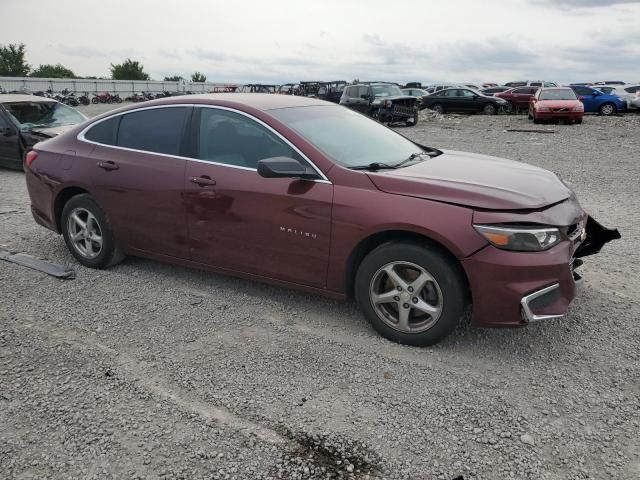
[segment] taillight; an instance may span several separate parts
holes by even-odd
[[[32,163],[37,159],[38,155],[36,151],[35,150],[31,150],[26,153],[25,159],[25,163],[27,167],[31,167]]]

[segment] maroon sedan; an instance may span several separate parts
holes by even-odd
[[[306,290],[337,298],[354,297],[375,329],[390,340],[413,345],[430,345],[450,334],[471,303],[473,323],[482,326],[517,326],[563,315],[575,295],[578,257],[598,252],[604,243],[619,236],[617,231],[604,229],[582,210],[570,188],[551,172],[521,163],[463,152],[443,151],[417,144],[359,113],[325,101],[305,97],[238,93],[168,98],[109,112],[58,137],[36,145],[25,157],[25,169],[33,216],[38,223],[62,235],[71,253],[85,266],[104,269],[131,254]]]
[[[539,87],[517,87],[509,90],[494,94],[493,96],[504,99],[508,102],[506,110],[516,112],[520,110],[528,109],[530,100],[536,93]]]

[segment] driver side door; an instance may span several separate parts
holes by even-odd
[[[306,158],[291,144],[264,123],[239,111],[213,107],[198,107],[195,112],[191,135],[194,159],[187,163],[184,200],[186,205],[189,234],[189,252],[192,260],[227,270],[315,287],[325,287],[329,254],[333,185],[319,175],[318,180],[303,180],[295,178],[263,178],[257,174],[257,162],[262,159],[280,156],[289,157],[306,164]]]
[[[20,168],[21,164],[20,139],[17,127],[6,117],[6,113],[2,111],[2,107],[0,105],[0,165],[15,168]]]

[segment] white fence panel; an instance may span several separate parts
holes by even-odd
[[[104,92],[124,94],[130,94],[136,92],[190,91],[200,93],[206,93],[212,91],[214,87],[229,86],[230,84],[207,82],[195,82],[183,81],[177,82],[151,81],[139,81],[96,79],[52,79],[25,77],[0,77],[0,87],[7,91],[28,91],[35,92],[51,90],[56,93],[66,89],[80,93],[87,92],[91,93]]]

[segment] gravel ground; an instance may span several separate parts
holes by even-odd
[[[22,173],[0,170],[0,246],[75,267],[77,279],[62,281],[0,260],[0,477],[5,478],[178,478],[193,479],[330,478],[495,479],[640,479],[640,377],[639,232],[640,116],[587,117],[583,126],[541,126],[555,134],[507,133],[505,128],[534,128],[523,116],[425,117],[419,125],[400,132],[429,145],[503,156],[549,168],[575,184],[584,207],[604,224],[619,227],[624,238],[607,246],[601,255],[587,259],[582,271],[586,279],[568,317],[516,330],[487,330],[464,327],[437,347],[419,349],[392,344],[377,336],[352,305],[245,281],[133,258],[107,271],[91,271],[76,264],[59,237],[33,223]],[[106,107],[101,105],[84,108],[91,115]]]

